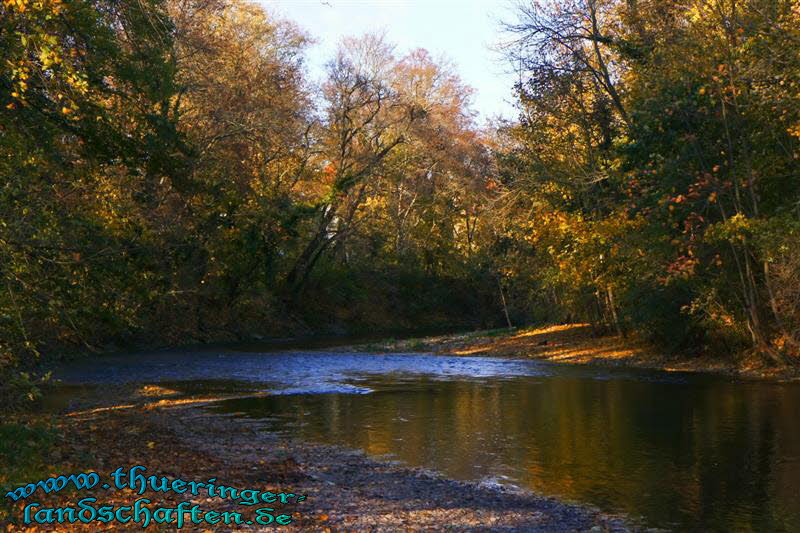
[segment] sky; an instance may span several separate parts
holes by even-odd
[[[500,55],[488,48],[501,38],[497,20],[509,18],[508,2],[503,0],[259,0],[268,12],[293,21],[317,42],[307,52],[310,74],[316,79],[321,78],[325,64],[331,57],[342,37],[363,35],[368,32],[385,31],[387,41],[397,45],[398,56],[416,48],[426,48],[434,58],[443,55],[452,61],[464,83],[475,89],[472,108],[478,112],[479,119],[490,119],[498,116],[510,119],[515,116],[511,89],[515,78]]]

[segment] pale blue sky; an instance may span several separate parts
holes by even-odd
[[[388,41],[397,45],[398,56],[414,48],[426,48],[435,58],[442,54],[454,62],[457,71],[465,83],[476,90],[472,106],[483,120],[499,115],[505,118],[513,118],[515,114],[511,103],[514,78],[500,56],[486,48],[499,40],[497,19],[508,18],[508,0],[260,0],[267,10],[295,22],[318,42],[307,53],[312,76],[319,77],[326,61],[331,58],[338,42],[343,37],[385,30]]]

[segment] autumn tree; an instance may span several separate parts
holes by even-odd
[[[323,88],[325,107],[320,143],[319,163],[321,167],[320,186],[315,197],[307,205],[313,213],[307,244],[303,247],[286,277],[287,286],[295,294],[300,292],[318,261],[331,246],[347,237],[359,224],[359,209],[364,202],[375,176],[381,172],[387,156],[403,142],[408,128],[414,120],[414,109],[391,87],[389,79],[394,58],[392,48],[380,36],[368,35],[360,39],[345,39],[328,68],[328,76]]]
[[[0,69],[0,170],[4,183],[0,195],[0,269],[4,284],[0,300],[1,354],[3,368],[29,363],[29,356],[54,345],[78,345],[91,348],[127,331],[144,286],[131,282],[146,262],[137,257],[140,249],[122,230],[125,218],[116,211],[116,194],[124,190],[139,205],[147,204],[159,183],[183,183],[191,152],[175,128],[172,43],[173,27],[161,2],[29,2],[21,0],[0,4],[0,50],[4,59]],[[3,378],[5,386],[14,381]]]
[[[186,268],[175,270],[176,295],[197,319],[188,328],[221,328],[232,322],[244,326],[248,321],[271,320],[281,311],[272,299],[283,268],[281,258],[294,250],[296,225],[303,219],[301,190],[310,175],[318,128],[303,66],[303,52],[308,40],[292,23],[269,16],[261,7],[238,1],[212,2],[177,1],[169,6],[176,27],[176,75],[181,91],[174,103],[180,116],[179,128],[197,152],[190,172],[196,190],[166,208],[177,241],[183,243]]]
[[[517,21],[507,25],[513,36],[511,57],[525,76],[519,87],[522,123],[509,131],[517,143],[503,159],[513,169],[511,189],[528,192],[518,198],[532,216],[529,235],[539,234],[557,220],[561,230],[546,239],[547,255],[536,252],[553,276],[595,291],[601,323],[624,322],[665,340],[682,339],[685,347],[718,342],[731,347],[746,337],[761,353],[780,360],[776,348],[791,338],[780,312],[770,266],[775,260],[766,243],[794,238],[790,213],[798,192],[790,177],[796,173],[796,139],[792,135],[795,114],[790,111],[795,68],[796,11],[791,2],[625,2],[588,0],[580,2],[558,2],[548,7],[523,3]],[[768,231],[770,238],[758,238],[759,231]]]

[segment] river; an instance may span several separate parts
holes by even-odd
[[[64,384],[104,386],[127,382],[165,385],[188,393],[215,389],[270,392],[266,395],[220,401],[206,408],[258,421],[267,429],[289,437],[362,449],[368,454],[436,470],[451,478],[513,485],[570,501],[592,504],[607,512],[624,513],[649,526],[680,530],[747,531],[800,531],[800,385],[734,380],[720,376],[563,365],[519,359],[438,356],[421,354],[363,354],[292,351],[260,352],[215,349],[115,356],[69,364],[55,372]]]

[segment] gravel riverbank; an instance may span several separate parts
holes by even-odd
[[[188,442],[204,442],[206,450],[230,463],[255,465],[267,455],[273,463],[285,464],[288,460],[297,467],[290,485],[291,491],[309,496],[300,509],[300,513],[313,521],[325,517],[324,524],[317,524],[315,528],[348,531],[448,530],[457,531],[630,531],[621,518],[604,515],[596,510],[494,485],[461,482],[445,479],[432,472],[410,468],[366,456],[362,453],[330,446],[284,440],[251,426],[248,431],[232,431],[232,426],[242,421],[215,415],[190,407],[176,417],[177,412],[161,411],[155,415],[158,422],[178,432]]]
[[[371,458],[358,451],[285,439],[259,428],[259,422],[213,413],[203,407],[222,397],[187,397],[159,387],[129,385],[106,391],[95,391],[73,402],[71,409],[55,418],[62,437],[49,460],[64,467],[63,472],[95,471],[105,478],[119,466],[146,465],[148,474],[174,479],[208,481],[240,489],[290,493],[307,496],[303,502],[269,505],[293,517],[292,523],[279,529],[285,531],[386,531],[565,531],[615,532],[641,530],[621,517],[610,516],[590,507],[563,502],[524,491],[488,483],[470,483],[446,479],[433,472],[407,467],[383,458]],[[109,505],[129,505],[134,499],[145,496],[156,506],[174,507],[183,500],[206,510],[240,512],[248,521],[255,516],[256,506],[245,506],[234,500],[209,497],[208,493],[188,494],[146,492],[142,495],[126,489],[87,494]],[[227,526],[203,524],[183,529],[191,531],[259,531],[276,529],[269,526],[245,523]],[[87,495],[50,495],[40,500],[43,506],[69,506]],[[95,531],[97,523],[85,525],[73,524],[65,531]],[[141,525],[110,523],[104,529],[141,529]],[[8,524],[9,530],[60,530],[51,526],[28,528]],[[176,530],[165,525],[151,523],[150,530]],[[24,503],[19,502],[14,516],[21,517]]]

